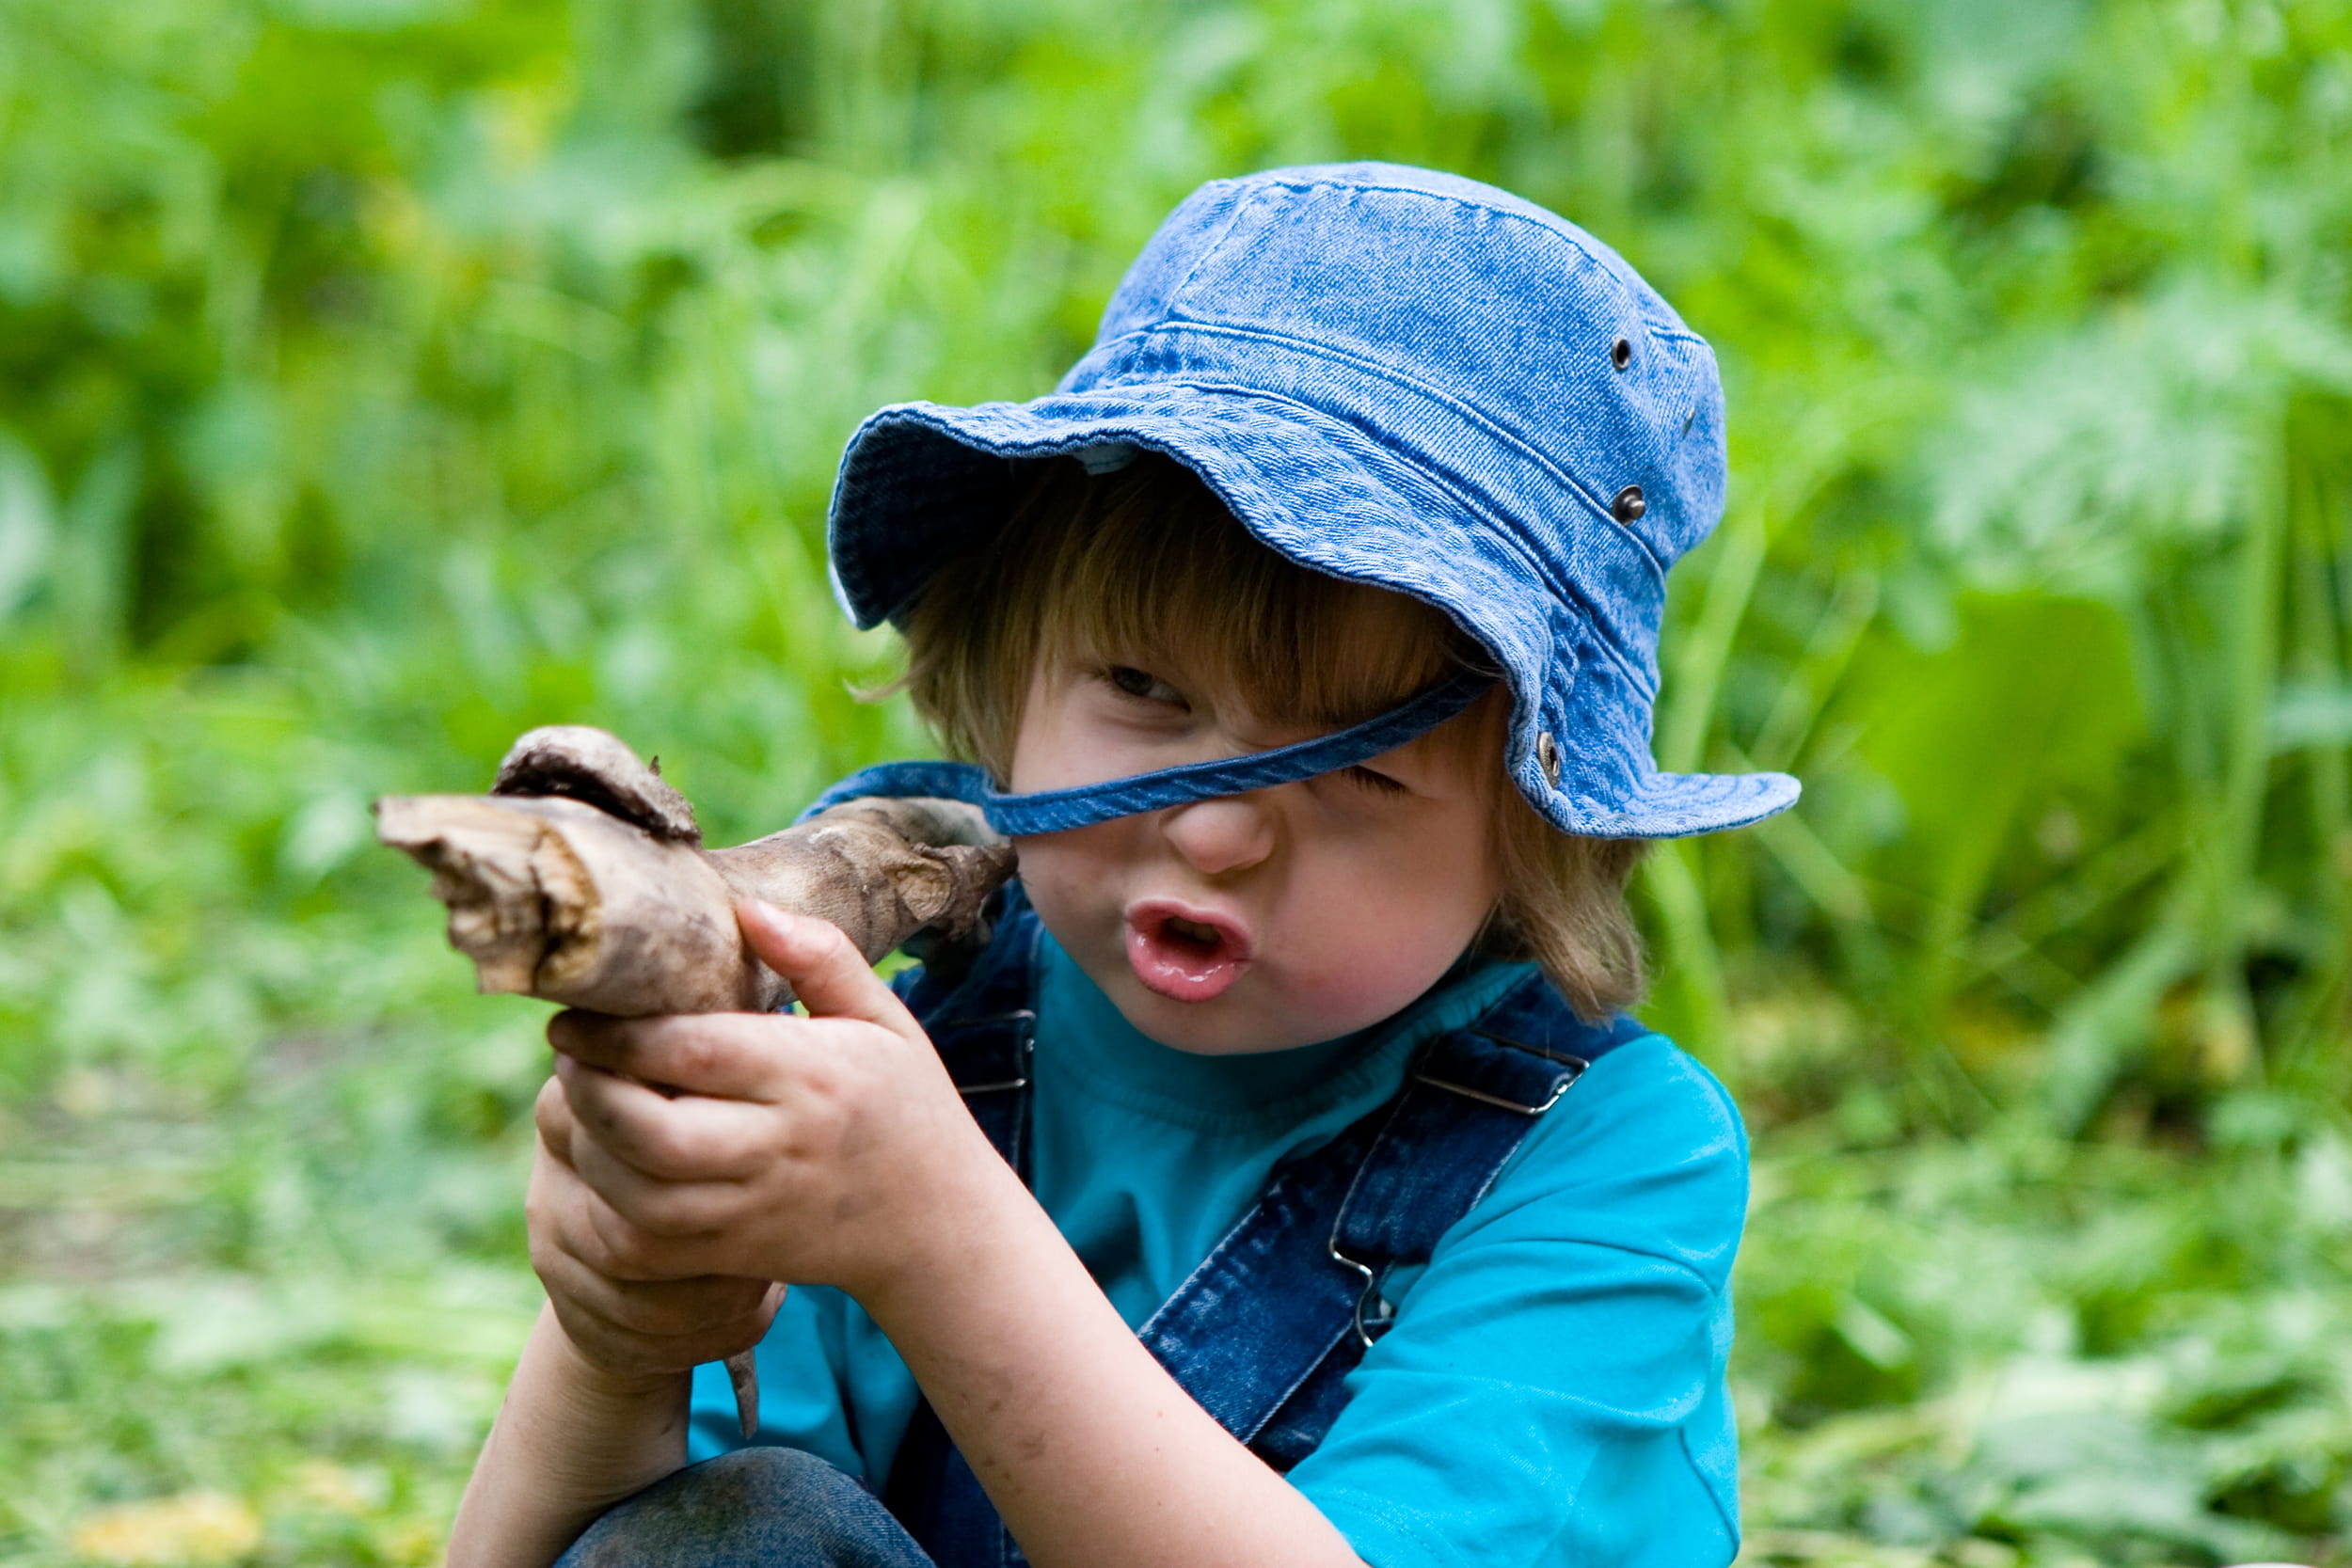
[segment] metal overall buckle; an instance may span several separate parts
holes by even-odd
[[[1335,1233],[1327,1245],[1333,1260],[1358,1272],[1364,1279],[1352,1314],[1353,1329],[1362,1348],[1369,1350],[1379,1336],[1394,1323],[1394,1306],[1379,1293],[1381,1272],[1349,1256],[1341,1249]],[[1375,1309],[1368,1313],[1368,1306]]]
[[[979,1029],[1010,1025],[1016,1032],[1013,1076],[1003,1081],[956,1085],[961,1097],[1021,1090],[1029,1086],[1029,1065],[1033,1050],[1036,1015],[1034,1009],[1024,1007],[994,1014],[961,1018],[938,1026],[937,1033],[942,1036]]]

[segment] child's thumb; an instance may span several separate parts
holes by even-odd
[[[735,906],[739,924],[755,953],[789,985],[811,1017],[852,1018],[871,1022],[913,1039],[924,1038],[920,1026],[844,934],[829,922],[789,913],[765,901],[745,899]]]

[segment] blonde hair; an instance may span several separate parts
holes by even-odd
[[[1178,659],[1190,675],[1237,698],[1260,719],[1324,729],[1355,723],[1384,711],[1455,667],[1492,668],[1484,650],[1439,610],[1406,596],[1302,568],[1254,539],[1189,469],[1149,454],[1117,473],[1093,478],[1070,460],[1041,463],[995,541],[945,563],[899,623],[910,655],[903,685],[947,751],[1006,780],[1032,673],[1041,657]],[[1570,835],[1551,828],[1512,786],[1500,765],[1507,698],[1499,689],[1431,735],[1431,742],[1473,767],[1480,756],[1497,759],[1478,774],[1496,805],[1494,849],[1502,894],[1476,944],[1485,954],[1534,960],[1580,1015],[1595,1022],[1632,1004],[1642,993],[1642,947],[1623,895],[1645,842]]]

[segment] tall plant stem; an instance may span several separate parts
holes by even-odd
[[[1765,558],[1768,535],[1760,510],[1750,509],[1731,526],[1708,584],[1699,619],[1674,667],[1674,693],[1657,751],[1667,770],[1691,771],[1698,767],[1737,630],[1752,597]],[[1667,990],[1676,1016],[1667,1026],[1720,1074],[1730,1078],[1732,1053],[1728,1047],[1728,1003],[1720,953],[1711,927],[1698,864],[1701,852],[1694,845],[1673,842],[1646,862],[1645,881],[1665,936],[1668,954]]]
[[[1723,550],[1708,581],[1707,594],[1698,618],[1673,666],[1674,686],[1657,749],[1661,767],[1674,772],[1699,768],[1734,641],[1754,594],[1766,556],[1770,534],[1761,508],[1744,510],[1726,529]]]
[[[2156,1006],[2173,983],[2202,969],[2202,1026],[2210,1069],[2233,1076],[2254,1062],[2254,1014],[2245,977],[2247,895],[2255,878],[2269,760],[2268,723],[2276,684],[2280,581],[2285,494],[2282,487],[2243,523],[2229,580],[2221,679],[2206,699],[2219,705],[2220,777],[2193,806],[2185,835],[2187,860],[2154,920],[2126,952],[2058,1015],[2052,1029],[2041,1106],[2057,1132],[2071,1136],[2097,1111],[2122,1068],[2146,1041]]]
[[[2346,985],[2352,978],[2352,776],[2347,773],[2347,749],[2336,736],[2309,746],[2303,753],[2310,840],[2314,861],[2308,891],[2316,917],[2315,927],[2302,943],[2308,965],[2270,1021],[2269,1052],[2276,1080],[2312,1099],[2334,1099],[2343,1078],[2341,1041]],[[2291,408],[2289,417],[2293,640],[2288,668],[2295,678],[2317,689],[2352,690],[2352,655],[2338,602],[2347,525],[2344,471],[2352,466],[2352,404],[2313,400]]]
[[[1671,956],[1660,999],[1666,1005],[1657,1023],[1736,1089],[1736,1054],[1730,1045],[1727,992],[1696,866],[1696,847],[1683,840],[1661,845],[1644,863],[1645,881]]]
[[[2275,698],[2279,655],[2281,546],[2290,499],[2288,482],[2280,480],[2262,509],[2247,519],[2233,577],[2226,692],[2225,765],[2217,808],[2201,840],[2192,845],[2195,873],[2202,883],[2201,915],[2208,1069],[2219,1077],[2233,1078],[2261,1067],[2252,1001],[2246,981],[2247,908],[2257,867],[2270,759],[2269,726]],[[2275,431],[2280,472],[2291,471],[2292,454],[2287,421],[2281,418]]]

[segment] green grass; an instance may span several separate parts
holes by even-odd
[[[529,724],[596,721],[659,754],[722,838],[767,830],[849,767],[923,745],[902,705],[854,699],[892,669],[888,641],[850,632],[825,590],[819,532],[834,460],[857,418],[891,399],[1025,396],[1051,385],[1156,218],[1200,178],[1285,161],[1370,155],[1437,164],[1509,183],[1616,243],[1719,347],[1730,396],[1734,487],[1724,532],[1677,575],[1658,750],[1669,766],[1792,768],[1809,793],[1790,818],[1658,857],[1642,891],[1661,969],[1651,1014],[1732,1080],[1757,1131],[1759,1196],[1740,1279],[1751,1561],[1831,1564],[2352,1562],[2352,1117],[2346,1117],[2352,801],[2352,14],[2327,1],[1307,0],[785,5],[779,0],[14,0],[0,8],[0,1561],[151,1560],[428,1561],[533,1301],[517,1212],[541,1008],[470,995],[414,868],[372,847],[369,797],[476,784]]]

